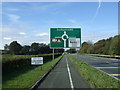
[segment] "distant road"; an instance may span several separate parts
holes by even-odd
[[[41,84],[38,88],[73,88],[70,90],[74,90],[74,88],[90,88],[86,81],[84,81],[84,80],[74,68],[73,68],[69,59],[66,55],[64,55],[60,62],[59,62],[52,72],[50,72],[50,73],[46,78]]]
[[[94,67],[107,73],[112,76],[117,78],[120,79],[120,70],[119,72],[120,68],[120,65],[119,67],[120,63],[120,60],[108,58],[97,57],[85,55],[81,55],[73,54],[71,55],[74,56],[74,57],[79,59],[80,60],[81,60],[90,65]]]
[[[95,54],[87,54],[90,55],[100,57],[113,58],[120,59],[120,56],[116,55],[107,55]]]

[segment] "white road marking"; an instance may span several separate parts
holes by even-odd
[[[120,76],[120,74],[111,74],[109,75],[116,76]]]
[[[72,90],[74,90],[73,82],[72,79],[70,71],[68,64],[67,57],[66,58],[67,68],[69,76],[70,83]]]
[[[112,69],[116,68],[120,68],[120,67],[96,67],[94,68],[101,69],[111,69],[114,68]]]

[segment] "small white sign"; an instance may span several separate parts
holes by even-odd
[[[80,38],[69,38],[69,47],[80,47]]]
[[[43,57],[32,57],[31,60],[31,64],[34,65],[42,65],[43,63]]]

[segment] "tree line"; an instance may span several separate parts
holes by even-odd
[[[93,44],[89,42],[84,42],[82,43],[82,47],[79,52],[80,53],[94,54],[98,54],[113,55],[120,55],[120,35],[116,35],[116,36],[108,38],[109,39],[104,39],[100,40],[97,42]]]
[[[6,54],[21,55],[34,55],[43,54],[47,54],[52,53],[52,49],[50,49],[50,45],[49,44],[47,45],[43,43],[37,43],[35,42],[30,45],[31,46],[27,45],[23,46],[18,43],[17,41],[15,41],[11,42],[9,45],[7,44],[6,43],[4,47],[5,53]],[[58,53],[63,53],[64,51],[64,49],[55,49],[55,51],[53,52]]]

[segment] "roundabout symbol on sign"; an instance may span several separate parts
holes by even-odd
[[[68,38],[68,34],[67,36],[66,31],[64,31],[64,35],[63,33],[62,38],[64,42],[64,49],[66,46],[66,41]]]

